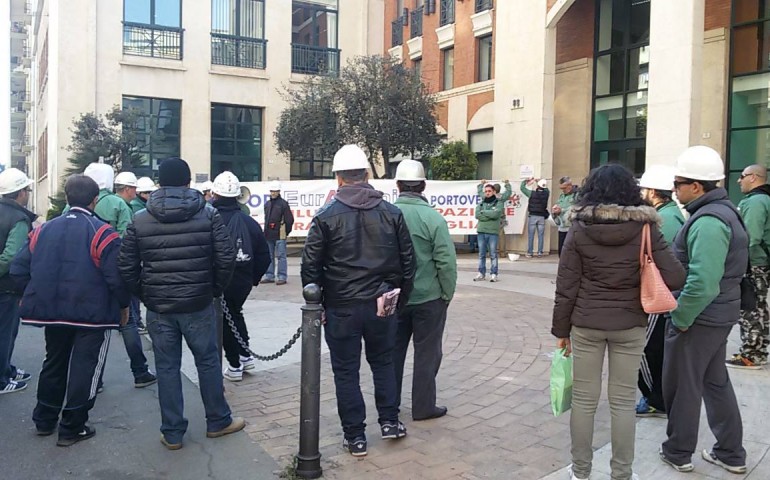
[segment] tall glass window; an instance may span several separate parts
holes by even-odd
[[[448,90],[453,88],[453,81],[454,59],[454,48],[449,48],[442,51],[442,90]]]
[[[129,109],[137,112],[137,121],[132,125],[124,125],[123,128],[131,131],[137,136],[138,144],[138,151],[142,159],[142,165],[149,168],[156,174],[160,162],[166,158],[180,156],[181,101],[169,99],[123,96],[123,109]]]
[[[211,104],[211,178],[224,171],[231,171],[242,181],[261,181],[262,137],[262,109],[244,106],[238,106],[219,104]]]
[[[734,0],[732,15],[731,83],[729,127],[727,161],[729,172],[727,186],[731,196],[737,201],[741,194],[736,184],[736,180],[746,166],[754,164],[770,165],[770,106],[768,101],[770,92],[770,0]]]
[[[212,64],[264,69],[266,65],[266,42],[264,32],[265,27],[264,0],[212,0]]]
[[[337,0],[309,0],[299,1],[293,0],[292,5],[292,72],[296,73],[318,75],[338,75],[340,64],[340,51],[338,47],[338,28]]]
[[[183,43],[183,31],[181,27],[181,20],[182,0],[124,0],[123,45],[123,54],[173,59],[182,59]]]
[[[621,163],[640,175],[644,171],[646,152],[647,115],[649,71],[650,0],[596,0],[594,86],[592,156],[591,163],[592,167],[608,163]]]
[[[492,77],[492,54],[493,50],[492,35],[486,36],[478,39],[477,66],[477,78],[479,82],[490,80]]]

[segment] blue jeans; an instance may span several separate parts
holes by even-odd
[[[19,313],[19,297],[9,293],[0,293],[0,388],[4,387],[9,383],[10,379],[16,376],[16,369],[11,363],[11,358],[13,351],[16,338],[18,334],[20,320]]]
[[[131,301],[129,308],[129,315],[134,317],[136,325],[142,325],[141,310],[141,304],[139,298],[135,296],[132,296]]]
[[[287,265],[286,240],[267,240],[270,253],[271,262],[265,275],[266,280],[274,280],[276,276],[276,262],[277,264],[277,276],[278,280],[287,280]]]
[[[329,349],[336,390],[337,406],[343,429],[345,438],[351,440],[364,434],[365,428],[366,409],[360,386],[361,340],[364,340],[366,357],[373,374],[375,401],[380,424],[396,422],[398,418],[396,376],[392,356],[396,338],[397,320],[395,315],[383,318],[376,315],[376,299],[355,305],[340,307],[330,307],[326,309],[325,339]]]
[[[538,236],[538,254],[542,254],[543,252],[544,235],[545,227],[545,218],[541,216],[530,215],[528,218],[528,243],[527,254],[532,256],[534,245],[533,246],[535,230],[537,230]]]
[[[499,236],[496,234],[478,233],[479,257],[479,265],[478,270],[482,275],[486,275],[486,260],[487,252],[489,252],[490,260],[491,274],[496,275],[498,274],[498,254],[497,250]]]
[[[119,331],[123,340],[126,351],[130,361],[130,368],[135,379],[148,372],[147,360],[143,352],[141,340],[138,330],[138,323],[139,317],[133,313],[133,309],[129,306],[129,319],[126,325],[119,328]]]
[[[183,414],[184,403],[181,378],[182,338],[184,338],[194,357],[199,379],[200,394],[204,405],[208,432],[220,431],[232,423],[230,407],[225,399],[220,357],[217,347],[217,335],[215,314],[213,304],[195,313],[164,314],[147,310],[147,327],[153,342],[158,382],[158,392],[162,421],[161,432],[169,443],[180,443],[187,429],[188,421]]]

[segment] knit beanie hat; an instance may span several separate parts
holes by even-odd
[[[176,157],[172,157],[162,161],[159,168],[159,185],[162,187],[179,187],[188,185],[191,181],[191,172],[189,166],[186,161]]]

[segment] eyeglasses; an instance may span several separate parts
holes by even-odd
[[[742,180],[747,177],[751,175],[757,175],[753,173],[742,173],[739,178],[739,180]]]
[[[688,180],[680,181],[674,180],[673,182],[674,190],[678,189],[681,185],[688,185],[696,183],[696,180]]]

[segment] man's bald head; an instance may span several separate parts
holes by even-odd
[[[747,193],[758,187],[767,184],[767,167],[758,164],[754,164],[744,168],[738,180],[742,193]]]

